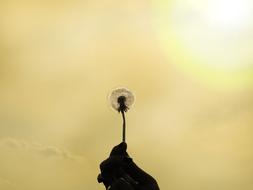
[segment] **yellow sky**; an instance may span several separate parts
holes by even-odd
[[[125,85],[135,93],[136,99],[134,106],[127,114],[127,137],[129,152],[137,164],[156,178],[161,189],[186,190],[236,190],[240,189],[249,190],[253,189],[253,152],[252,148],[253,100],[253,4],[248,0],[199,1],[195,0],[148,1],[136,0],[124,1],[49,1],[6,1],[0,1],[0,154],[0,190],[103,190],[103,186],[96,181],[99,163],[108,156],[111,148],[121,141],[121,117],[109,107],[107,97],[112,88]]]

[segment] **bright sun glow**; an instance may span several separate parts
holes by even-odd
[[[168,3],[158,3],[157,8],[157,15],[160,17],[158,22],[160,38],[165,50],[169,56],[169,60],[182,69],[195,76],[208,81],[213,84],[221,85],[224,84],[234,86],[243,84],[247,85],[251,83],[253,75],[252,69],[253,65],[252,59],[253,57],[253,40],[252,36],[253,32],[253,0],[178,0]]]
[[[196,3],[185,2],[184,0],[179,0],[173,5],[173,9],[170,17],[172,20],[171,28],[175,31],[176,37],[181,45],[179,51],[185,52],[185,56],[190,57],[183,60],[191,60],[196,66],[197,64],[211,68],[227,71],[235,71],[247,68],[253,64],[248,61],[252,56],[252,44],[248,42],[251,38],[253,25],[252,20],[252,3],[248,0],[220,0],[204,1],[200,4]]]
[[[245,27],[250,21],[250,5],[249,1],[245,0],[213,0],[209,6],[208,7],[207,14],[209,21],[212,24],[217,25],[223,28],[227,28],[229,29],[234,28],[234,29],[242,27]]]

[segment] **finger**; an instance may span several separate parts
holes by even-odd
[[[103,182],[103,178],[101,174],[99,174],[97,178],[98,183],[102,183]]]
[[[110,156],[128,156],[128,153],[126,152],[127,148],[127,144],[124,142],[121,143],[113,148],[110,154]]]

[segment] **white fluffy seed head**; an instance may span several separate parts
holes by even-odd
[[[118,101],[118,98],[122,96],[126,97],[125,104],[129,110],[130,108],[133,104],[135,99],[134,95],[131,91],[126,88],[117,88],[113,90],[112,91],[109,96],[109,100],[112,107],[114,109],[117,111],[119,110],[120,105]]]

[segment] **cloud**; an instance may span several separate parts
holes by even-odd
[[[5,139],[1,139],[0,144],[0,145],[5,146],[9,148],[16,149],[26,149],[28,144],[27,143],[27,142],[21,140],[17,140],[12,138],[3,138]]]
[[[71,154],[67,151],[54,146],[48,146],[38,143],[30,142],[23,140],[12,138],[4,138],[0,140],[0,146],[5,147],[10,149],[19,150],[24,150],[30,152],[34,152],[46,157],[57,157],[67,159],[76,159],[81,157],[76,155]]]

